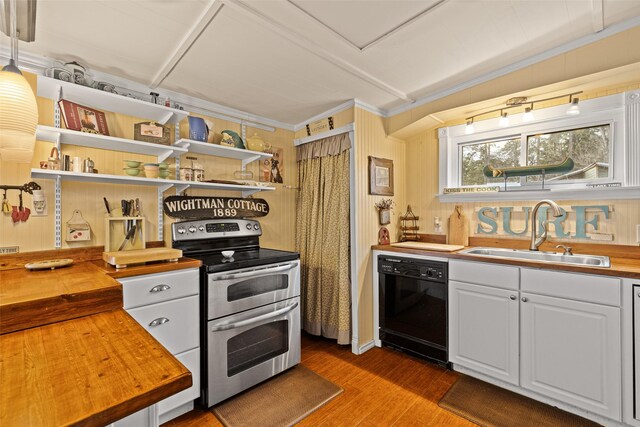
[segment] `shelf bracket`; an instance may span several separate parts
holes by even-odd
[[[168,112],[167,114],[162,120],[158,121],[159,124],[164,125],[170,120],[171,120],[174,115],[174,113],[172,112]]]
[[[250,196],[262,190],[256,189],[251,189],[253,190],[242,191],[242,196],[245,198]]]
[[[159,155],[158,156],[158,162],[162,162],[167,159],[173,154],[173,150],[168,150],[166,151],[165,151]]]
[[[260,155],[256,155],[242,160],[242,168],[243,172],[245,170],[247,165],[255,161],[260,159],[261,156]]]
[[[58,85],[57,84],[55,93],[56,99],[55,98],[56,106],[61,99],[62,101],[62,95],[63,90],[62,85]],[[59,127],[58,125],[57,127]]]
[[[189,188],[190,186],[190,184],[184,184],[182,185],[175,185],[176,193],[177,194],[179,194],[183,192]]]

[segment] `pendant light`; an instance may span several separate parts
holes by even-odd
[[[17,67],[17,56],[18,44],[16,24],[16,0],[10,0],[10,20],[11,58],[8,64],[0,72],[0,160],[3,162],[30,163],[32,159],[36,137],[36,128],[38,121],[38,110],[35,96],[29,84]]]

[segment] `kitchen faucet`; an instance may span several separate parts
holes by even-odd
[[[561,208],[553,201],[548,199],[546,199],[538,202],[535,206],[532,213],[531,222],[531,237],[530,246],[529,250],[534,251],[538,251],[538,247],[546,240],[547,236],[546,219],[542,224],[543,232],[539,238],[537,235],[537,213],[542,204],[546,204],[552,208],[554,217],[558,217],[562,216],[563,212]]]

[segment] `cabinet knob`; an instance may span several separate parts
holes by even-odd
[[[524,297],[522,297],[521,300],[523,302],[527,302],[528,300],[528,298]]]
[[[516,295],[510,295],[510,299],[512,300],[516,300],[517,299]]]
[[[163,317],[155,319],[148,324],[152,327],[164,324],[170,321],[169,320],[169,319],[165,317]]]
[[[150,289],[149,292],[151,293],[155,293],[168,290],[172,288],[170,286],[165,284],[160,284],[162,285],[157,285]]]

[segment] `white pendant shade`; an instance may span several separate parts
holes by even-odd
[[[36,128],[38,121],[38,110],[35,96],[29,84],[23,76],[14,72],[0,71],[0,161],[5,162],[30,163],[32,159],[36,137]]]

